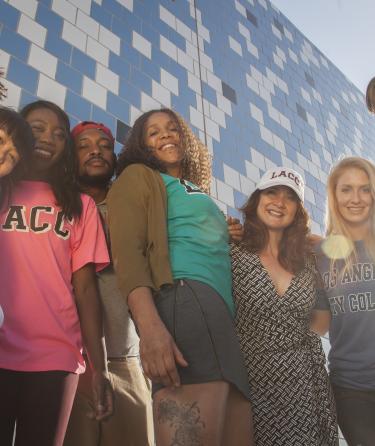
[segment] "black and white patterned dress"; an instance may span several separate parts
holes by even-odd
[[[281,298],[277,293],[271,278],[261,262],[258,255],[250,253],[238,245],[232,245],[233,294],[236,306],[236,326],[248,374],[253,412],[256,446],[332,446],[338,444],[335,408],[326,370],[324,354],[319,336],[309,330],[310,315],[316,301],[315,286],[315,266],[309,261],[303,271],[293,278],[285,294]]]

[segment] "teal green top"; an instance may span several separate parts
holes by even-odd
[[[165,174],[161,174],[166,187],[168,200],[168,231],[169,253],[173,279],[191,279],[203,282],[216,290],[226,303],[230,311],[234,316],[234,306],[232,296],[231,265],[229,252],[227,224],[224,215],[211,198],[191,183]]]

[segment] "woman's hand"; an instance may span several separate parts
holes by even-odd
[[[243,238],[244,234],[244,232],[243,225],[241,224],[239,219],[229,216],[227,219],[228,230],[230,242],[241,242]]]
[[[143,370],[150,379],[155,382],[160,382],[167,387],[180,387],[180,378],[177,369],[177,365],[184,367],[189,366],[164,324],[160,320],[160,323],[153,324],[150,330],[142,333],[140,339],[140,353]]]
[[[113,411],[113,393],[112,388],[106,373],[92,371],[92,385],[94,404],[94,411],[88,416],[91,418],[100,421],[105,419],[112,415]]]
[[[131,292],[128,297],[128,305],[138,330],[140,338],[140,353],[143,370],[150,379],[155,382],[160,382],[167,387],[178,387],[180,384],[180,378],[177,371],[177,365],[184,367],[189,366],[161,319],[157,311],[151,291],[148,287],[138,287]]]

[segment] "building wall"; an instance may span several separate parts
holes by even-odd
[[[172,107],[185,117],[213,154],[213,168],[212,195],[225,212],[235,215],[265,170],[275,165],[287,165],[301,172],[306,181],[306,205],[312,218],[312,230],[319,233],[324,231],[325,185],[330,166],[344,154],[356,154],[371,158],[375,140],[374,127],[365,108],[363,94],[267,0],[0,0],[0,65],[5,68],[8,90],[7,104],[17,108],[39,97],[53,100],[68,112],[73,125],[82,120],[98,120],[109,126],[116,135],[118,150],[127,131],[139,114],[151,108]]]

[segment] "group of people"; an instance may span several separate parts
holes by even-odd
[[[338,446],[337,421],[350,446],[372,446],[375,441],[375,354],[372,340],[375,324],[375,209],[375,166],[371,161],[357,157],[344,158],[332,170],[328,178],[327,235],[325,240],[309,232],[309,218],[304,205],[304,181],[300,174],[284,165],[265,172],[242,209],[244,226],[224,216],[210,196],[211,168],[209,152],[179,115],[170,109],[150,110],[136,120],[117,159],[114,150],[114,138],[109,128],[99,122],[83,121],[70,131],[69,117],[55,104],[42,100],[27,105],[19,112],[0,107],[0,274],[1,278],[0,321],[0,437],[4,446],[114,446],[118,445],[141,446]],[[329,375],[319,335],[330,332]]]

